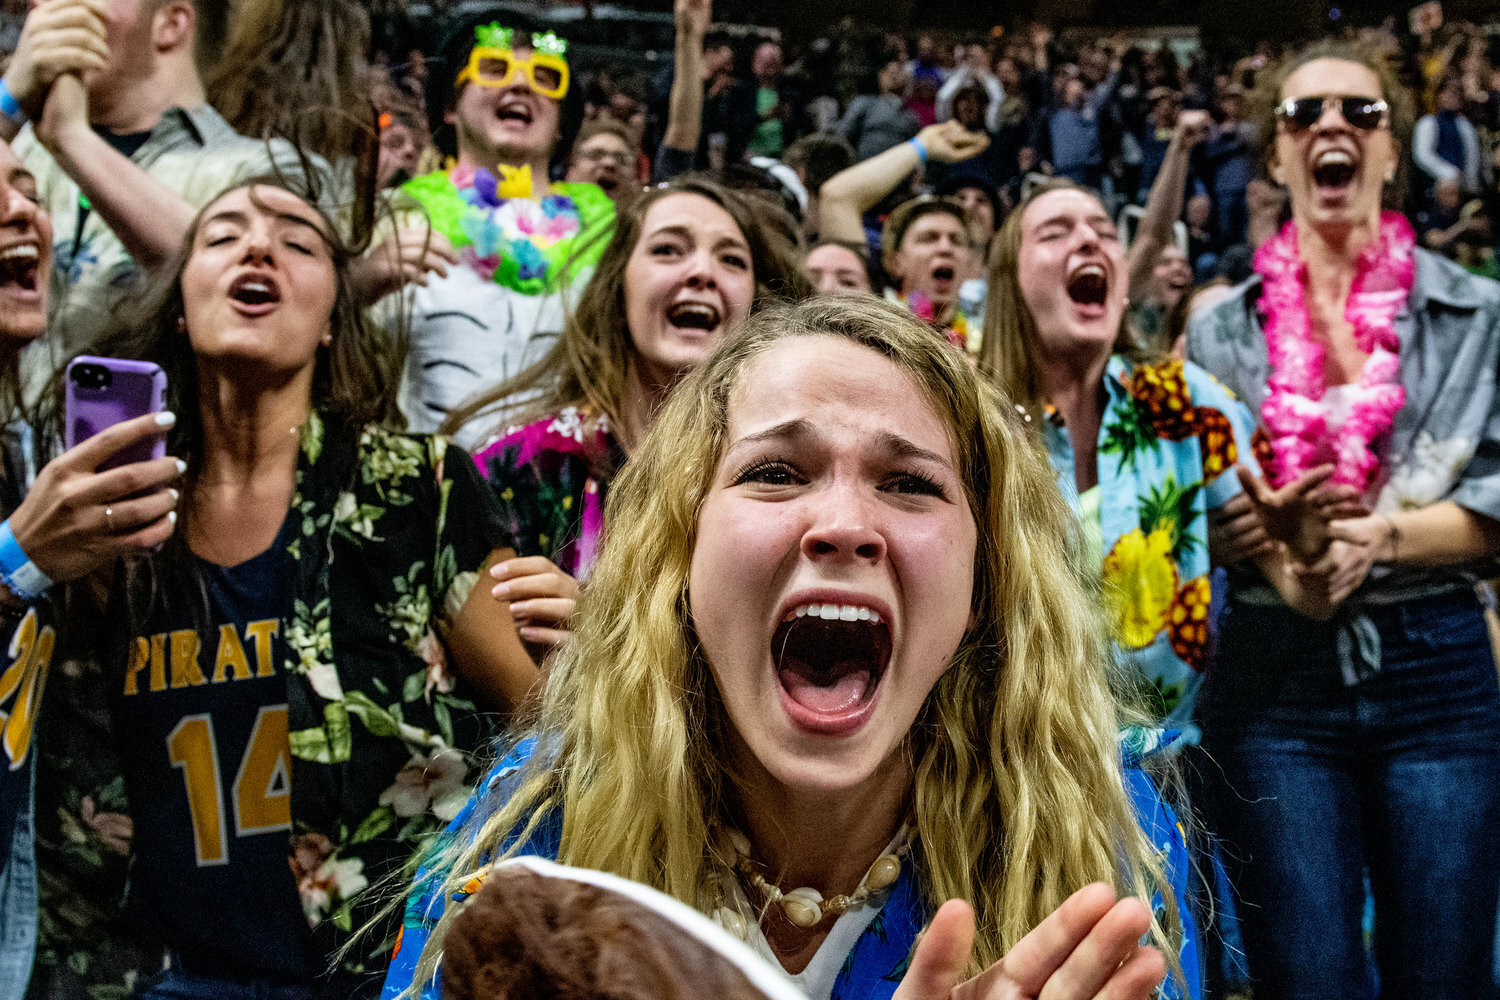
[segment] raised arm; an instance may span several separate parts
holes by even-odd
[[[179,249],[196,213],[191,204],[147,173],[103,139],[88,123],[87,94],[80,79],[71,73],[56,80],[48,94],[41,119],[35,123],[37,137],[141,267],[151,269],[169,261]]]
[[[1174,132],[1159,172],[1151,188],[1137,239],[1130,248],[1128,258],[1129,294],[1132,299],[1144,294],[1156,259],[1161,250],[1173,240],[1174,223],[1181,216],[1190,157],[1193,149],[1205,138],[1210,121],[1209,113],[1199,110],[1186,110],[1179,113]]]
[[[0,97],[0,140],[11,141],[27,120],[35,120],[41,116],[46,96],[56,79],[67,73],[80,74],[101,71],[107,63],[108,55],[104,19],[106,0],[42,0],[27,15],[16,49],[0,81],[10,100]]]
[[[916,138],[892,147],[837,174],[826,182],[820,190],[819,232],[824,238],[863,243],[865,239],[862,220],[863,213],[875,205],[928,159],[944,163],[959,162],[971,158],[984,150],[990,141],[986,135],[969,131],[955,120],[925,127]]]
[[[697,150],[701,131],[703,98],[702,57],[704,40],[712,18],[712,0],[675,0],[674,9],[676,27],[673,83],[670,91],[668,120],[661,146],[692,155]]]

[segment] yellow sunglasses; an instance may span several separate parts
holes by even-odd
[[[564,59],[549,53],[534,51],[530,58],[520,59],[511,49],[477,45],[471,51],[468,63],[458,76],[455,86],[460,88],[466,82],[472,82],[481,87],[498,88],[509,86],[519,77],[523,77],[537,94],[543,97],[560,100],[566,95],[570,81],[569,67]]]

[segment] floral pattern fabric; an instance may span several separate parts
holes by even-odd
[[[1102,573],[1108,622],[1119,653],[1137,666],[1148,697],[1167,724],[1191,733],[1191,704],[1207,661],[1210,596],[1207,514],[1241,491],[1233,469],[1237,461],[1258,472],[1253,441],[1254,422],[1248,410],[1200,367],[1176,360],[1138,365],[1118,355],[1110,358],[1104,379],[1107,398],[1097,444]],[[1074,495],[1074,449],[1066,429],[1051,410],[1043,428],[1049,456],[1067,495]]]
[[[292,830],[288,854],[318,955],[331,962],[352,933],[378,914],[382,897],[370,888],[401,874],[461,808],[472,790],[471,756],[493,738],[492,726],[448,666],[441,635],[477,580],[477,571],[500,541],[499,520],[466,454],[442,440],[332,424],[314,414],[304,429],[291,514],[296,531],[287,551],[293,563],[292,613],[282,622],[290,729]],[[161,968],[161,945],[137,939],[119,920],[132,831],[118,748],[112,740],[107,685],[114,684],[123,664],[73,659],[64,664],[45,707],[52,715],[39,734],[46,794],[39,831],[44,907],[39,964],[53,982],[63,974],[95,1000],[124,996],[139,976]],[[359,939],[340,960],[344,973],[371,975],[382,970],[394,926]]]
[[[1182,827],[1140,764],[1161,751],[1175,738],[1175,734],[1158,730],[1130,730],[1122,734],[1121,750],[1126,788],[1143,831],[1160,852],[1184,927],[1178,955],[1188,986],[1170,978],[1159,994],[1165,1000],[1200,997],[1202,978],[1198,946],[1198,933],[1187,903],[1189,881],[1192,876]],[[828,1000],[888,1000],[904,978],[917,937],[931,917],[914,873],[921,865],[921,845],[919,840],[884,904],[850,949],[834,982]],[[449,902],[461,904],[482,887],[482,875],[446,900],[441,893],[442,873],[422,867],[405,905],[401,934],[387,974],[382,1000],[395,1000],[413,986],[421,953]],[[512,792],[514,779],[536,751],[536,741],[528,738],[497,764],[474,797],[448,828],[444,838],[470,836]],[[554,814],[543,819],[517,853],[556,859],[560,850],[562,817]],[[417,1000],[440,1000],[441,975],[423,985]],[[1156,916],[1164,921],[1166,909],[1161,893],[1155,893]]]
[[[582,579],[591,568],[601,540],[605,497],[615,471],[624,464],[624,456],[605,419],[569,406],[556,414],[511,430],[476,454],[475,459],[498,501],[511,547],[521,556],[545,556],[574,578]]]
[[[401,190],[422,205],[433,227],[451,242],[465,264],[485,278],[524,294],[537,295],[552,291],[566,278],[566,272],[592,268],[602,254],[615,217],[614,203],[594,184],[556,183],[542,199],[532,197],[528,174],[521,191],[513,191],[514,183],[488,169],[456,166],[449,171],[440,171],[408,181]]]

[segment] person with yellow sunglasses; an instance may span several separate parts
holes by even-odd
[[[564,125],[572,83],[565,39],[518,23],[512,13],[493,8],[465,16],[452,28],[430,70],[428,102],[438,145],[451,158],[443,169],[408,181],[401,190],[405,210],[423,215],[433,230],[432,240],[450,243],[460,263],[411,290],[402,305],[409,307],[410,350],[402,405],[413,431],[435,431],[451,409],[467,397],[515,375],[539,359],[563,323],[564,302],[576,297],[602,252],[614,222],[614,203],[598,186],[589,183],[549,182],[548,171]]]

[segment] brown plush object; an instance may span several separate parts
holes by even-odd
[[[619,893],[580,882],[547,877],[523,868],[492,870],[483,888],[469,901],[446,935],[441,980],[444,1000],[763,1000],[764,995],[723,955],[656,912]]]

